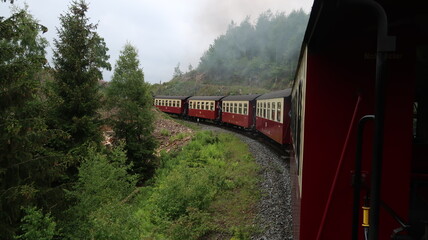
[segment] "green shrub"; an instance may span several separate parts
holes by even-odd
[[[181,132],[181,133],[175,135],[170,137],[170,142],[175,142],[173,141],[181,140],[188,136],[188,134],[184,133]]]
[[[235,137],[223,134],[219,135],[206,131],[197,133],[192,140],[181,152],[171,154],[161,153],[161,168],[157,171],[153,186],[145,188],[144,196],[140,196],[140,209],[136,214],[142,223],[142,239],[198,239],[211,233],[219,232],[223,235],[234,236],[240,238],[251,234],[253,208],[258,198],[257,185],[257,168],[252,158],[249,154],[247,146],[241,142]]]
[[[34,207],[31,207],[24,209],[26,214],[22,219],[22,224],[20,227],[23,233],[20,235],[15,237],[15,239],[30,240],[51,240],[57,233],[56,224],[53,218],[49,214],[43,214],[41,210]]]
[[[163,136],[170,136],[171,134],[169,130],[163,128],[162,130],[161,128],[160,134]]]

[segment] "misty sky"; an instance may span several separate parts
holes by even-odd
[[[88,15],[92,23],[98,23],[98,34],[104,38],[109,49],[110,61],[113,67],[125,43],[129,42],[139,50],[140,63],[145,75],[145,80],[151,83],[167,82],[171,79],[175,66],[180,63],[182,72],[187,71],[189,65],[197,66],[202,55],[220,34],[224,34],[231,20],[239,24],[248,15],[254,23],[259,14],[269,9],[273,12],[290,12],[301,8],[308,13],[312,6],[313,0],[180,0],[87,0],[89,7]],[[60,26],[58,16],[68,10],[70,0],[15,0],[15,5],[21,6],[26,2],[29,6],[30,13],[50,30],[44,35],[50,43],[47,57],[51,62],[53,43],[52,39],[57,38],[56,28]],[[0,16],[9,16],[11,4],[0,2]],[[103,71],[104,80],[110,81],[113,71]]]

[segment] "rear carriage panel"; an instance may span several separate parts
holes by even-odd
[[[290,160],[290,171],[293,175],[293,213],[294,239],[352,239],[353,180],[355,167],[358,122],[363,116],[375,114],[376,44],[376,22],[367,9],[348,6],[341,8],[327,0],[315,0],[301,52],[299,67],[293,85],[293,96],[292,125],[294,158]],[[414,147],[423,142],[427,147],[428,137],[418,138],[418,133],[427,126],[420,123],[421,112],[428,112],[420,103],[426,101],[428,85],[422,70],[427,68],[428,60],[420,58],[420,54],[427,54],[426,45],[428,37],[417,30],[426,29],[426,23],[406,21],[415,18],[414,14],[418,9],[426,18],[428,9],[416,4],[417,1],[398,4],[392,1],[376,0],[384,9],[390,24],[389,33],[396,37],[396,50],[387,56],[387,63],[385,87],[385,115],[383,139],[383,155],[380,198],[383,205],[376,217],[380,219],[379,225],[370,225],[370,229],[377,229],[376,239],[389,239],[400,226],[394,217],[402,218],[404,222],[412,225],[409,231],[399,233],[407,236],[399,239],[420,239],[424,230],[423,223],[428,220],[428,203],[421,204],[421,199],[426,199],[427,180],[415,179],[415,176],[428,176],[428,168],[421,164],[415,169],[410,168],[417,163],[427,163],[426,154],[420,162]],[[373,137],[375,129],[374,119],[367,123],[363,133],[362,155],[363,185],[357,204],[359,210],[358,239],[363,239],[362,214],[361,205],[366,205],[364,199],[371,197],[374,191],[371,187],[374,172],[372,168],[373,154],[375,147]]]

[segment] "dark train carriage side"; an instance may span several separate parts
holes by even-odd
[[[393,1],[387,0],[363,1],[315,0],[302,46],[298,71],[294,80],[293,91],[292,129],[294,156],[290,161],[293,184],[293,223],[295,240],[353,239],[363,240],[368,229],[368,240],[407,239],[427,239],[428,231],[428,83],[428,12],[427,1]],[[363,206],[370,208],[368,227],[362,227]],[[367,119],[361,134],[362,143],[357,140],[360,119]],[[363,174],[355,174],[360,165],[355,162],[361,157]],[[403,227],[397,219],[401,219],[407,225]],[[357,146],[362,146],[362,152],[357,151]],[[395,42],[389,36],[395,37]]]
[[[256,116],[256,129],[260,132],[277,142],[281,144],[290,144],[290,109],[291,93],[291,89],[286,89],[282,90],[264,94],[260,96],[256,99],[256,109],[257,107]]]
[[[255,95],[244,95],[228,96],[222,99],[222,122],[231,124],[245,128],[253,128],[255,125],[256,98],[261,95],[257,94]]]
[[[220,111],[220,100],[224,97],[222,96],[193,96],[188,99],[188,104],[189,108],[188,112],[188,116],[205,119],[214,120],[220,120],[221,115]]]
[[[176,114],[180,115],[184,115],[187,114],[187,105],[186,107],[187,102],[185,101],[190,97],[188,96],[155,96],[154,99],[154,104],[157,108],[163,112]]]

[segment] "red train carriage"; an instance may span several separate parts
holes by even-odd
[[[367,232],[368,240],[383,239],[427,239],[428,205],[428,85],[427,76],[428,60],[428,8],[425,1],[392,1],[388,0],[360,1],[315,0],[302,47],[298,70],[293,84],[292,135],[294,157],[291,161],[291,168],[293,184],[293,214],[294,240],[344,239],[361,240]],[[363,206],[370,220],[363,225]]]
[[[253,128],[255,124],[256,98],[261,95],[246,95],[228,96],[222,99],[222,122],[231,124],[245,128]]]
[[[176,114],[183,115],[187,114],[186,109],[187,111],[186,100],[190,97],[188,96],[155,96],[154,99],[154,105],[163,112],[171,113]]]
[[[264,94],[260,96],[256,99],[256,109],[257,107],[256,116],[256,129],[260,132],[264,134],[275,141],[281,144],[290,144],[290,128],[289,130],[290,122],[290,117],[289,113],[290,109],[291,89],[287,89],[285,90],[277,91],[269,93]]]
[[[193,96],[188,99],[189,108],[188,112],[188,116],[205,119],[214,120],[219,120],[221,116],[220,109],[220,100],[224,97],[222,96]]]

